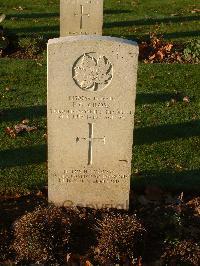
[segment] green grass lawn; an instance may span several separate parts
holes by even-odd
[[[200,4],[198,4],[196,0],[141,0],[124,0],[120,1],[114,0],[104,0],[104,35],[121,36],[131,39],[135,39],[140,40],[149,36],[149,32],[156,32],[163,34],[166,39],[170,39],[178,41],[184,41],[198,37],[200,32],[200,22],[198,13],[194,13],[196,9],[200,9]],[[8,29],[20,36],[26,36],[35,33],[49,37],[59,36],[59,0],[33,0],[29,1],[25,0],[0,0],[0,12],[5,13],[7,18],[4,24]]]
[[[148,184],[155,184],[170,190],[192,190],[199,191],[200,185],[200,106],[199,75],[200,65],[162,64],[146,64],[140,63],[138,75],[136,112],[135,123],[133,157],[133,173],[132,184],[134,188],[141,188]],[[39,60],[0,59],[0,117],[1,121],[0,128],[0,194],[25,194],[31,191],[40,189],[47,184],[47,150],[45,136],[46,130],[46,54]],[[189,0],[135,1],[125,0],[121,1],[111,0],[105,0],[104,35],[121,36],[128,38],[141,40],[151,32],[157,29],[159,33],[163,33],[166,39],[172,39],[180,42],[184,42],[197,37],[199,27],[198,14],[190,11],[200,8],[195,1]],[[59,33],[59,0],[46,0],[0,0],[0,12],[7,13],[7,18],[3,25],[17,34],[20,38],[34,33],[48,37],[57,37]],[[30,119],[30,125],[37,126],[38,130],[20,135],[14,139],[5,133],[5,128],[14,126],[25,118]],[[187,104],[182,101],[186,95],[191,101]],[[171,103],[170,99],[176,99],[175,103]],[[19,10],[20,5],[24,10]]]

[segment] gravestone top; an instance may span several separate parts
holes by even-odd
[[[103,0],[60,0],[60,36],[77,35],[91,35],[93,34],[98,35],[102,35],[103,17]]]
[[[130,184],[132,152],[136,89],[138,54],[138,47],[136,43],[128,40],[103,36],[71,36],[57,39],[49,40],[48,45],[48,160],[49,182],[49,201],[61,206],[80,206],[96,208],[115,208],[128,209]]]
[[[51,39],[48,40],[48,44],[66,43],[66,40],[69,44],[71,42],[88,41],[105,41],[116,42],[120,44],[134,45],[135,47],[135,53],[138,54],[139,52],[137,42],[130,40],[125,39],[116,37],[105,36],[101,36],[91,35],[90,36],[84,35],[80,35],[76,36],[77,35],[73,36],[62,37]]]

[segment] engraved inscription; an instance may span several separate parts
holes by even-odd
[[[81,95],[77,96],[68,96],[65,103],[66,103],[62,108],[54,107],[49,107],[50,114],[57,116],[58,119],[81,120],[91,120],[89,119],[96,120],[102,119],[109,120],[122,120],[134,118],[133,117],[134,112],[129,109],[128,110],[126,105],[122,106],[118,102],[114,97],[108,97],[85,96]]]
[[[103,184],[107,183],[118,184],[124,183],[129,177],[126,173],[118,173],[110,169],[92,169],[84,168],[82,169],[72,169],[64,170],[63,174],[58,178],[58,182],[61,183],[94,183]],[[57,176],[56,174],[55,177]]]
[[[93,163],[93,142],[96,140],[104,141],[103,142],[105,145],[105,140],[106,140],[105,136],[102,138],[95,138],[94,135],[94,125],[93,123],[89,123],[89,138],[83,137],[85,138],[80,138],[78,137],[76,138],[76,142],[79,142],[81,140],[88,140],[89,142],[88,157],[88,165],[92,165]]]
[[[78,87],[84,90],[91,91],[100,91],[106,88],[110,83],[113,77],[113,66],[105,56],[99,56],[98,57],[96,53],[85,53],[77,59],[73,66],[72,73],[73,78]]]
[[[84,9],[83,5],[80,5],[80,29],[83,29],[83,20],[84,16],[90,17],[90,14],[84,14]],[[75,13],[74,12],[74,16],[79,16],[79,14]]]

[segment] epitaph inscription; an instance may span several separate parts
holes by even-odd
[[[128,209],[131,169],[133,134],[135,103],[137,68],[138,48],[136,44],[122,39],[108,37],[82,36],[74,36],[58,39],[50,40],[48,44],[48,156],[49,188],[49,201],[59,205],[65,205],[69,201],[71,205],[94,206],[99,209],[107,206]]]

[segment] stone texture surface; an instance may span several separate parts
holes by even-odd
[[[103,17],[103,0],[60,0],[60,36],[62,37],[70,35],[102,35]]]
[[[86,206],[96,208],[118,208],[127,209],[129,205],[129,196],[133,138],[134,117],[137,73],[138,53],[138,47],[136,43],[118,38],[95,36],[72,36],[49,40],[48,45],[48,149],[49,189],[49,201],[59,205],[69,206],[73,205]]]

